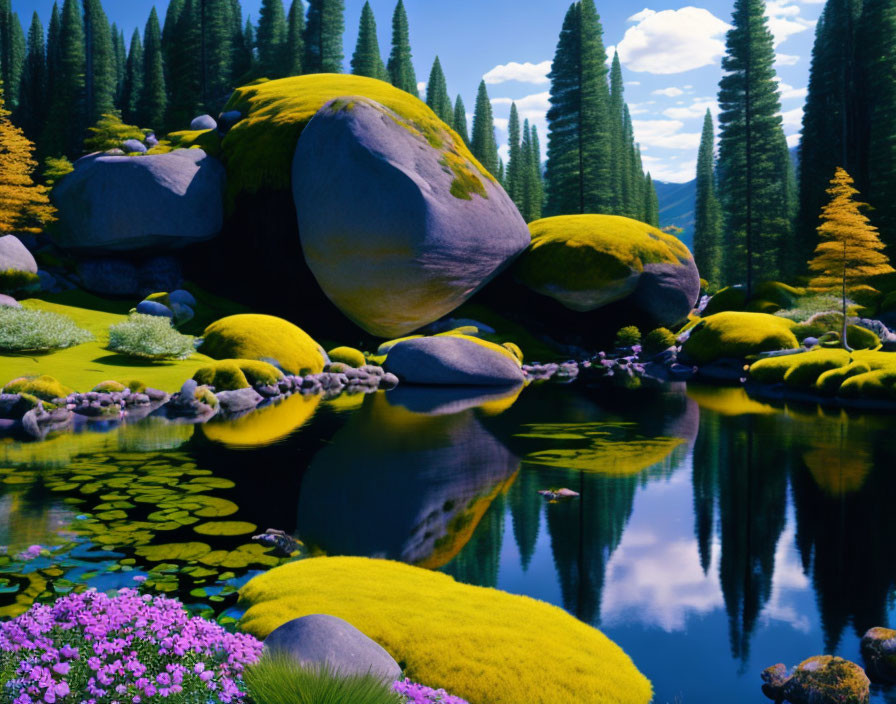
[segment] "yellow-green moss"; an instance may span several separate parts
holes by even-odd
[[[762,313],[740,312],[728,311],[709,316],[703,319],[691,329],[690,335],[683,348],[687,355],[698,363],[703,364],[722,358],[743,358],[763,352],[798,348],[798,343],[792,331],[793,322],[786,319]]]
[[[230,131],[223,140],[222,153],[228,169],[228,193],[231,198],[241,192],[256,192],[261,189],[285,190],[289,188],[293,155],[299,136],[312,117],[329,101],[345,96],[361,96],[377,102],[397,114],[406,126],[413,128],[433,146],[442,150],[453,173],[455,162],[463,164],[464,179],[463,190],[469,192],[475,188],[465,177],[494,179],[475,158],[463,141],[453,130],[439,119],[425,103],[388,83],[365,77],[341,74],[311,74],[243,86],[235,90],[224,110],[239,110],[244,117]]]
[[[259,314],[241,314],[224,318],[208,326],[203,335],[204,341],[200,349],[202,353],[217,359],[253,359],[274,363],[287,373],[303,375],[322,372],[324,361],[318,344],[300,328],[278,317]]]
[[[53,377],[46,375],[36,377],[22,377],[9,381],[3,388],[3,393],[12,394],[28,394],[44,401],[52,401],[58,398],[63,398],[71,394],[74,390],[62,384]]]
[[[200,369],[194,374],[193,378],[197,383],[214,387],[218,392],[248,388],[257,384],[271,385],[276,383],[283,378],[282,372],[272,365],[268,363],[255,360],[237,359],[221,360],[214,364]]]
[[[889,401],[896,400],[896,368],[885,368],[871,371],[853,376],[845,380],[837,393],[844,398],[855,399],[885,400]]]
[[[880,339],[876,333],[863,327],[855,325],[849,325],[847,328],[847,341],[850,347],[857,350],[869,350],[877,348],[880,344]]]
[[[875,350],[858,350],[850,354],[841,349],[815,349],[808,352],[756,361],[750,368],[750,379],[762,383],[777,383],[783,381],[796,388],[855,399],[862,398],[885,400],[896,400],[896,353],[882,352]]]
[[[221,153],[221,139],[216,130],[213,129],[209,130],[187,130],[174,132],[168,134],[166,140],[171,144],[171,149],[186,148],[201,148],[211,156],[218,157]]]
[[[864,704],[868,703],[870,683],[861,667],[842,658],[828,655],[810,657],[795,668],[792,680],[806,693],[812,692],[812,697],[807,697],[807,701],[830,702],[836,701],[845,704]]]
[[[843,350],[829,350],[815,349],[805,353],[762,359],[752,364],[749,371],[750,379],[761,383],[770,384],[783,382],[790,375],[789,382],[791,386],[810,387],[822,372],[839,368],[849,363],[849,355]]]
[[[111,380],[102,382],[94,387],[92,391],[100,393],[119,393],[125,391],[127,386],[117,381]]]
[[[870,366],[865,362],[861,361],[857,361],[849,364],[828,370],[821,374],[817,379],[815,383],[815,387],[818,392],[827,395],[832,395],[836,393],[842,385],[845,380],[871,371]]]
[[[361,351],[347,346],[342,346],[333,349],[328,352],[328,356],[333,363],[342,363],[354,368],[362,367],[366,362],[364,355]]]
[[[720,312],[733,311],[739,311],[771,313],[794,306],[799,298],[806,293],[805,289],[791,286],[781,282],[767,281],[756,286],[749,301],[746,297],[746,291],[742,286],[728,287],[719,290],[710,300],[704,311],[704,316],[713,315]]]
[[[8,269],[9,270],[0,270],[0,293],[15,295],[20,295],[24,293],[31,293],[40,289],[40,281],[38,276],[34,273],[25,271]]]
[[[495,704],[555,704],[562,701],[584,704],[647,704],[652,698],[652,686],[621,649],[601,633],[555,606],[501,591],[457,583],[446,575],[395,562],[349,557],[304,559],[269,571],[253,579],[239,592],[248,609],[241,623],[245,630],[262,638],[287,621],[309,614],[326,613],[346,620],[384,647],[405,669],[406,676],[445,689],[472,702]]]
[[[512,342],[506,342],[501,345],[513,354],[514,357],[522,364],[524,360],[524,355],[520,347],[516,344]]]
[[[521,282],[534,290],[548,295],[557,288],[572,292],[599,290],[625,281],[632,273],[642,271],[644,265],[657,263],[680,264],[690,259],[690,254],[686,246],[678,239],[642,222],[615,215],[570,215],[547,218],[529,224],[532,244],[517,262],[515,273]]]

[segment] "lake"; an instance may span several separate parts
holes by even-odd
[[[134,577],[226,622],[239,616],[235,592],[250,577],[287,559],[249,538],[270,527],[301,537],[304,554],[351,554],[395,559],[452,574],[457,580],[543,599],[598,627],[623,647],[654,684],[657,702],[764,702],[759,674],[768,664],[795,664],[812,655],[832,652],[861,663],[858,642],[867,627],[896,624],[896,544],[893,540],[896,454],[892,418],[799,406],[779,408],[751,399],[739,388],[690,387],[666,392],[624,392],[546,383],[513,393],[409,388],[328,402],[297,396],[234,421],[215,421],[203,426],[172,425],[154,418],[26,444],[0,439],[0,577],[0,615],[10,616],[83,583],[103,589],[134,585]],[[551,502],[538,491],[571,488],[580,497]],[[872,703],[896,702],[896,689],[874,688]]]

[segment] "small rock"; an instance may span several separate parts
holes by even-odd
[[[222,411],[231,414],[241,413],[256,408],[263,399],[253,388],[244,388],[236,390],[223,391],[216,394]]]
[[[159,145],[159,141],[154,133],[149,133],[144,140],[145,145],[149,148],[152,148]]]
[[[147,150],[146,145],[141,141],[134,139],[129,139],[122,143],[122,148],[125,153],[137,153],[144,154]]]
[[[876,681],[891,683],[896,683],[896,630],[879,627],[868,629],[861,641],[861,652],[869,674]]]
[[[181,289],[172,290],[168,295],[168,299],[172,304],[177,303],[191,308],[195,308],[197,304],[195,297],[188,291]]]
[[[317,667],[326,666],[343,676],[372,674],[387,682],[394,682],[401,676],[401,668],[387,651],[349,623],[330,615],[313,614],[287,622],[273,631],[265,641],[265,650],[291,657],[304,666]]]
[[[761,677],[764,683],[762,687],[762,691],[768,698],[778,702],[784,701],[785,696],[784,689],[790,677],[790,673],[785,665],[780,663],[767,668],[761,673]]]
[[[562,489],[539,490],[538,493],[547,499],[552,502],[562,499],[569,499],[579,497],[579,493],[567,488],[560,488]]]
[[[195,117],[191,122],[190,127],[191,130],[208,130],[217,129],[217,123],[215,119],[207,114],[206,114]]]
[[[174,317],[173,311],[163,304],[156,301],[148,301],[144,300],[137,305],[136,309],[137,313],[159,317],[166,317],[170,319]]]
[[[252,540],[275,548],[275,551],[284,557],[289,557],[299,551],[301,544],[295,538],[284,531],[276,529],[268,529],[263,533],[258,535],[252,536]]]

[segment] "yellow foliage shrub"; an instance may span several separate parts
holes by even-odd
[[[247,631],[262,638],[291,619],[322,612],[346,620],[384,647],[402,665],[408,677],[449,691],[472,702],[495,704],[556,704],[561,701],[582,704],[647,704],[652,698],[652,685],[636,668],[628,656],[606,636],[558,608],[536,600],[491,589],[457,583],[450,576],[395,562],[353,557],[303,559],[269,571],[251,580],[239,593],[248,608],[240,625]]]

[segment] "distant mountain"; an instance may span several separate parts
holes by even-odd
[[[690,249],[693,245],[695,217],[696,179],[686,183],[671,183],[659,181],[654,181],[659,203],[660,226],[665,227],[673,224],[685,231],[679,236]]]

